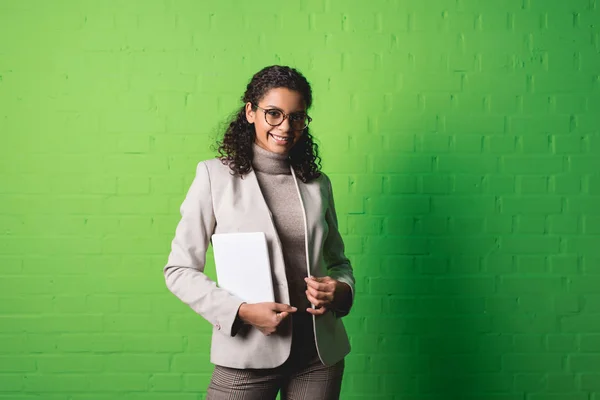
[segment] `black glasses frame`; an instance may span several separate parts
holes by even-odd
[[[268,125],[273,126],[273,127],[281,125],[291,114],[287,114],[281,110],[277,108],[264,109],[256,104],[253,104],[253,106],[260,110],[264,112],[265,121]],[[270,111],[277,111],[283,114],[283,119],[277,124],[271,124],[267,119],[267,113]],[[302,130],[306,129],[312,120],[312,119],[308,114],[304,114],[306,115],[305,125],[301,128],[298,128],[298,130]],[[290,126],[292,127],[291,123]]]

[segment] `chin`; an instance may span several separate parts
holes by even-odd
[[[274,153],[281,154],[288,154],[291,148],[274,145],[270,145],[272,146],[269,146],[269,150]]]

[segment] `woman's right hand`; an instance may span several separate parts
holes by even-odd
[[[297,311],[297,308],[289,305],[271,302],[265,302],[252,304],[243,303],[238,310],[238,316],[243,322],[251,325],[260,330],[263,334],[267,336],[275,332],[278,326],[289,314]]]

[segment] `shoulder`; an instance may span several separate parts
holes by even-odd
[[[330,179],[327,174],[323,173],[325,172],[320,172],[320,176],[312,180],[311,182],[322,187],[323,188],[328,189],[331,187],[331,183]]]
[[[205,160],[198,163],[197,170],[199,173],[203,169],[207,171],[210,176],[218,176],[220,177],[224,175],[231,175],[232,170],[230,169],[228,165],[223,163],[220,158],[213,158],[211,159]]]

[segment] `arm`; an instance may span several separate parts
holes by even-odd
[[[337,289],[343,297],[340,302],[336,301],[337,309],[335,310],[337,317],[342,317],[348,314],[352,305],[354,300],[355,280],[351,264],[344,252],[344,244],[338,228],[338,222],[334,202],[333,192],[331,182],[327,176],[325,176],[329,190],[329,206],[326,215],[326,220],[329,227],[328,235],[324,244],[324,257],[328,271],[328,275],[332,278],[348,286],[346,291],[344,287]],[[349,288],[349,294],[346,294]]]
[[[225,334],[232,336],[237,332],[232,329],[242,301],[219,287],[203,273],[205,265],[207,248],[216,224],[213,208],[210,178],[206,164],[202,162],[197,165],[196,176],[180,208],[181,218],[176,230],[167,264],[163,269],[167,287],[172,293]]]

